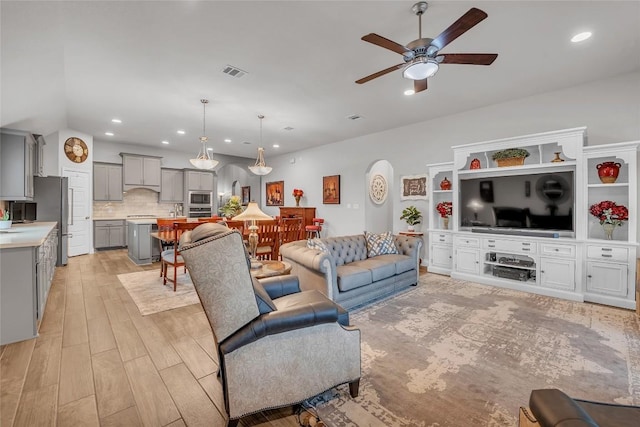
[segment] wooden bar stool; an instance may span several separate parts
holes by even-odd
[[[319,238],[321,237],[320,233],[322,229],[322,224],[324,223],[324,219],[320,218],[314,218],[312,219],[313,225],[309,225],[305,226],[305,228],[306,234],[308,239],[315,237]]]

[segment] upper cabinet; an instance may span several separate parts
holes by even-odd
[[[94,175],[93,176],[94,183],[93,198],[94,201],[123,201],[122,169],[123,171],[122,165],[105,163],[94,163],[93,168]]]
[[[204,172],[189,170],[185,170],[185,178],[187,187],[187,191],[214,191],[214,176],[212,172]]]
[[[24,132],[5,130],[3,129],[0,135],[0,199],[9,200],[32,200],[34,195],[34,167],[36,146],[36,142],[32,135]]]
[[[134,154],[120,153],[123,159],[123,190],[126,191],[133,188],[146,188],[158,192],[161,190],[161,157],[147,156],[143,156]]]
[[[160,196],[160,202],[167,203],[182,203],[184,200],[184,173],[182,170],[172,169],[161,169],[162,186]]]

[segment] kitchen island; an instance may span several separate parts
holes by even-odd
[[[151,232],[158,230],[156,218],[132,218],[127,220],[127,237],[128,257],[137,265],[151,264],[154,260],[158,260],[160,255],[159,246],[151,236]]]
[[[0,344],[6,344],[36,337],[38,326],[43,314],[57,259],[57,222],[39,222],[28,224],[17,224],[6,230],[0,231]]]

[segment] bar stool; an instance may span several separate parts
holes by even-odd
[[[313,225],[309,225],[305,226],[305,228],[306,234],[308,239],[312,238],[315,234],[315,237],[320,238],[320,233],[322,229],[322,224],[324,223],[324,219],[320,218],[314,218],[312,219]]]

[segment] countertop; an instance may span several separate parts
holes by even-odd
[[[57,222],[33,222],[35,223],[23,224],[15,224],[9,229],[0,233],[0,249],[18,248],[27,247],[36,247],[42,245],[49,234],[57,225]]]

